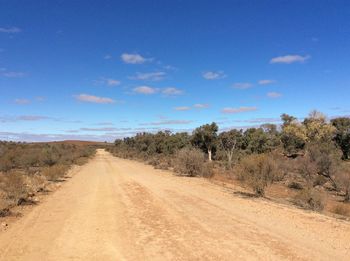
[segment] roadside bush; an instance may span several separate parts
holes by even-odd
[[[87,163],[89,159],[88,157],[82,156],[84,157],[80,157],[74,160],[74,163],[80,166],[81,166]]]
[[[2,189],[4,192],[7,199],[12,203],[17,204],[23,199],[27,197],[29,189],[24,179],[23,174],[17,171],[11,171],[4,175],[4,180],[2,184]]]
[[[321,211],[324,209],[326,198],[325,200],[325,195],[321,192],[315,189],[311,188],[307,188],[300,191],[294,198],[294,203],[299,206],[306,209],[310,209],[316,211]]]
[[[306,187],[308,188],[312,188],[316,177],[317,177],[317,167],[315,163],[315,162],[312,161],[309,155],[310,154],[307,154],[303,156],[298,158],[295,163],[295,168],[296,170],[306,182]]]
[[[336,206],[332,208],[331,212],[336,214],[346,216],[350,216],[350,212],[349,208],[346,208],[343,204],[340,204],[336,205]]]
[[[43,190],[47,182],[46,178],[41,175],[35,174],[30,177],[30,182],[29,180],[30,185],[31,186],[29,186],[32,193],[35,193]]]
[[[65,165],[54,165],[50,167],[45,167],[42,171],[42,175],[48,179],[46,180],[53,181],[57,181],[64,176],[67,171],[68,171],[69,167]]]
[[[293,181],[289,183],[288,184],[287,186],[292,189],[299,190],[303,189],[303,185],[301,183],[294,181]]]
[[[163,156],[154,156],[150,158],[147,163],[153,166],[154,168],[159,169],[168,170],[171,166],[171,159],[169,157]]]
[[[313,143],[308,146],[307,151],[308,156],[309,154],[310,161],[316,168],[316,173],[321,176],[325,177],[327,179],[331,182],[334,189],[336,190],[338,189],[337,184],[334,179],[339,170],[341,163],[341,152],[336,148],[334,144],[328,143]]]
[[[282,151],[278,150],[275,150],[270,153],[269,152],[269,157],[274,160],[273,161],[276,166],[276,170],[274,178],[274,181],[280,181],[284,180],[287,175],[291,172],[292,172],[293,168],[294,160],[292,159],[290,159],[284,156]]]
[[[174,170],[180,175],[192,177],[197,176],[203,176],[204,173],[205,175],[204,169],[205,165],[204,164],[205,155],[200,150],[191,148],[186,148],[179,150],[176,154],[174,160]]]
[[[344,201],[346,202],[350,202],[350,166],[343,166],[339,172],[337,174],[335,179],[338,187],[343,191],[344,191]]]
[[[205,178],[209,178],[213,177],[214,173],[214,164],[211,162],[206,162],[203,164],[203,168],[202,171],[201,176]]]
[[[241,161],[238,167],[238,176],[240,180],[241,180],[250,187],[251,187],[257,196],[264,196],[266,187],[273,183],[276,175],[277,167],[274,161],[269,155],[265,154],[260,154],[256,155],[254,154],[248,156]]]

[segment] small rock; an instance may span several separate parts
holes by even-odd
[[[4,229],[5,228],[9,226],[8,225],[6,222],[2,222],[1,225]]]

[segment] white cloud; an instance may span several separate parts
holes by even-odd
[[[120,85],[121,82],[119,80],[108,78],[110,79],[107,79],[105,80],[107,85],[110,86],[115,86]]]
[[[105,132],[108,131],[106,132],[115,131],[120,131],[131,130],[131,128],[120,128],[108,127],[105,127],[101,128],[81,128],[78,130],[85,131],[101,131]]]
[[[71,140],[81,140],[98,141],[105,142],[103,141],[107,141],[114,142],[112,141],[119,136],[113,135],[104,134],[102,135],[77,135],[71,134],[67,135],[67,134],[44,133],[39,133],[17,132],[0,132],[0,139],[3,140],[21,141],[34,142],[41,142]],[[120,137],[124,137],[126,136],[122,133]]]
[[[20,78],[25,76],[25,73],[21,72],[5,72],[1,74],[4,76],[10,78]]]
[[[133,90],[135,93],[144,94],[148,95],[157,93],[158,91],[158,89],[152,87],[146,86],[140,86],[133,89]]]
[[[131,79],[137,80],[154,81],[158,81],[163,80],[166,74],[167,73],[163,72],[159,71],[160,72],[143,73],[136,73],[136,75],[134,76],[128,77]]]
[[[269,98],[278,98],[282,96],[282,94],[277,92],[268,92],[267,95]]]
[[[233,86],[233,88],[238,89],[247,89],[252,87],[253,85],[250,83],[235,83]]]
[[[168,125],[178,125],[189,124],[193,122],[189,120],[165,120],[163,121],[153,122],[145,123],[141,123],[138,125],[143,126],[151,126]]]
[[[26,74],[22,72],[9,71],[5,68],[0,68],[0,76],[2,76],[10,78],[20,78],[25,76]]]
[[[209,107],[209,104],[194,104],[193,107],[199,109],[204,109]]]
[[[37,121],[41,120],[50,119],[49,117],[37,115],[23,115],[18,117],[15,119],[22,121]]]
[[[276,81],[275,80],[267,79],[262,79],[264,80],[259,80],[258,83],[260,85],[266,85],[276,83]]]
[[[245,123],[272,123],[279,122],[282,120],[279,118],[252,118],[254,119],[242,120],[235,120],[232,122]]]
[[[174,96],[183,94],[183,91],[174,87],[168,87],[162,90],[162,94],[166,95],[167,96]]]
[[[116,79],[110,78],[99,77],[101,78],[97,80],[92,81],[95,83],[93,84],[99,85],[116,86],[120,85],[121,83],[122,82]]]
[[[0,33],[17,33],[21,32],[21,29],[17,27],[11,27],[3,28],[5,27],[0,27]]]
[[[173,108],[177,111],[186,111],[191,110],[191,107],[187,106],[181,106]]]
[[[257,107],[241,107],[237,108],[227,107],[222,110],[222,113],[229,114],[233,114],[245,112],[256,111],[257,109]]]
[[[30,100],[26,99],[15,99],[15,103],[18,104],[23,105],[31,103],[30,102]]]
[[[165,65],[163,68],[167,70],[172,70],[173,71],[177,70],[177,68],[171,65]]]
[[[13,122],[24,121],[37,121],[49,119],[52,120],[56,120],[55,118],[47,117],[48,116],[34,115],[22,115],[18,116],[0,116],[0,122],[3,123]]]
[[[281,63],[288,64],[299,62],[300,63],[304,62],[312,57],[308,55],[304,56],[298,55],[286,55],[284,56],[280,56],[272,58],[270,61],[271,64],[277,63]]]
[[[132,64],[141,64],[147,61],[151,60],[152,59],[147,59],[142,56],[138,54],[123,53],[121,56],[121,58],[125,63]]]
[[[223,73],[225,72],[219,71],[207,71],[202,74],[202,77],[208,80],[213,80],[225,78],[227,76]]]
[[[42,102],[46,100],[46,98],[42,96],[37,96],[35,99],[37,100],[35,101]]]
[[[78,101],[85,102],[95,103],[104,104],[111,104],[116,102],[113,99],[104,97],[100,97],[92,95],[86,94],[80,94],[75,96],[75,97]]]
[[[115,125],[111,122],[99,122],[94,125],[109,126]]]

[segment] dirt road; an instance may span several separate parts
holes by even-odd
[[[100,150],[95,157],[57,191],[48,197],[28,214],[18,220],[6,231],[0,233],[0,260],[46,260],[238,260],[350,260],[350,224],[332,218],[259,199],[246,199],[238,197],[221,187],[199,178],[186,178],[173,176],[168,172],[156,170],[141,163],[115,158],[106,152]]]

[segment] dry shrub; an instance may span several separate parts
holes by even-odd
[[[324,208],[326,200],[324,193],[312,188],[307,188],[309,189],[304,189],[299,192],[294,198],[294,203],[299,206],[306,209],[310,209],[316,211],[322,211]]]
[[[89,159],[88,157],[80,157],[74,160],[75,165],[76,164],[80,166],[81,166],[87,163]]]
[[[270,153],[269,152],[269,157],[274,160],[273,161],[276,166],[277,169],[275,173],[274,180],[275,181],[280,181],[284,180],[289,173],[292,172],[292,171],[294,167],[294,161],[284,156],[283,153],[278,150],[275,150]]]
[[[25,199],[28,195],[29,189],[24,179],[23,174],[17,171],[11,171],[6,174],[4,180],[2,184],[2,190],[3,190],[5,194],[7,199],[12,203],[18,204],[21,200]]]
[[[254,154],[246,157],[241,161],[237,168],[238,178],[250,187],[251,187],[257,196],[265,196],[265,190],[268,185],[272,184],[275,178],[277,170],[277,166],[273,159],[272,159],[270,155],[264,154]]]
[[[52,181],[57,181],[64,176],[67,171],[68,171],[69,167],[65,165],[54,165],[50,167],[46,167],[42,170],[42,174],[47,180]]]
[[[346,216],[350,216],[350,212],[349,208],[348,208],[342,204],[340,204],[336,205],[336,206],[332,208],[331,212],[332,212],[339,215]]]
[[[303,189],[303,185],[299,182],[295,181],[291,181],[287,186],[292,189],[299,190]]]
[[[186,148],[179,150],[176,154],[174,160],[174,170],[180,175],[192,177],[197,176],[203,176],[204,173],[205,175],[205,167],[204,163],[205,155],[199,150],[191,148]]]
[[[306,156],[300,157],[296,160],[295,165],[296,170],[302,177],[305,181],[306,182],[306,186],[309,188],[313,187],[313,185],[317,176],[317,167],[314,161],[312,161],[309,154],[304,155]]]
[[[213,177],[214,173],[214,163],[212,162],[205,162],[203,166],[203,167],[202,171],[201,176],[205,178],[209,178]]]
[[[338,187],[343,191],[344,191],[344,201],[346,202],[350,202],[350,167],[344,164],[340,170],[337,174],[335,179]]]
[[[2,208],[0,205],[0,218],[3,217],[10,216],[11,214],[11,212],[9,208]]]
[[[154,156],[149,159],[147,163],[153,166],[155,167],[153,168],[167,170],[171,167],[171,162],[170,158],[164,156],[160,156]]]
[[[31,192],[35,193],[41,191],[45,188],[46,182],[47,182],[45,177],[41,175],[36,174],[32,176],[31,175],[30,182],[29,180]]]

